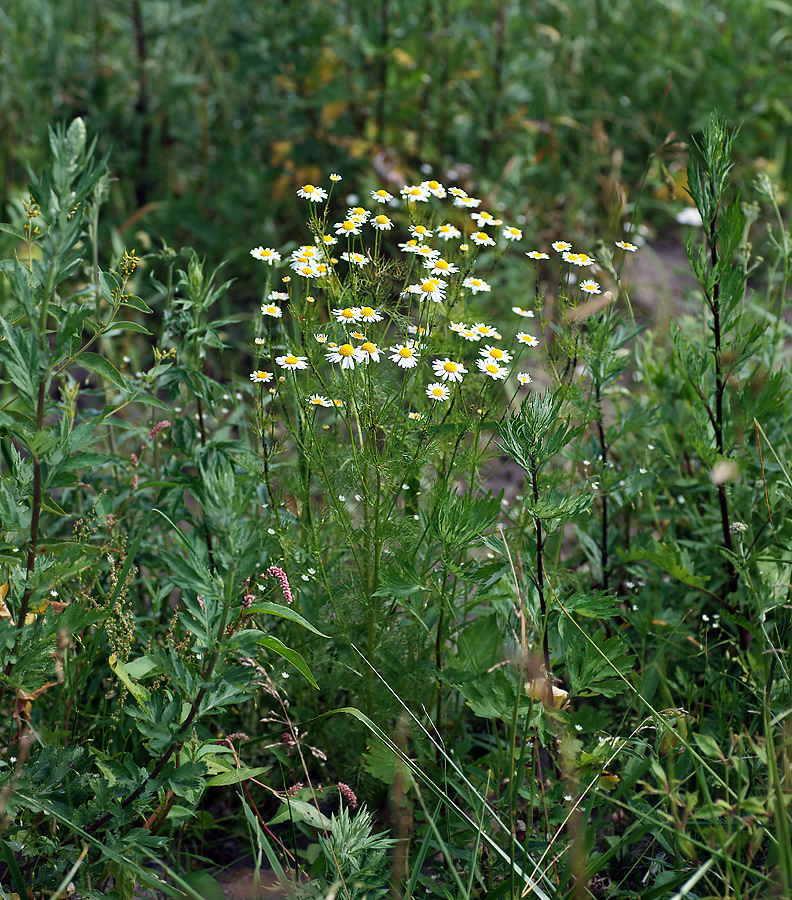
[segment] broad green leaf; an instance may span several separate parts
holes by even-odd
[[[261,613],[265,613],[281,617],[299,624],[309,630],[313,633],[324,638],[329,637],[317,629],[302,616],[290,607],[272,603],[264,602],[252,606],[247,611],[247,615],[253,615]]]
[[[237,784],[248,779],[255,778],[267,772],[268,767],[239,767],[241,768],[229,769],[208,779],[206,783],[209,787]]]
[[[123,330],[149,335],[153,334],[143,326],[133,321],[114,321],[105,333],[110,334],[115,331]]]
[[[288,647],[272,635],[266,634],[261,636],[258,640],[259,645],[272,650],[280,655],[294,665],[314,687],[318,689],[318,685],[303,657],[296,651]]]
[[[109,665],[120,681],[124,684],[140,706],[145,708],[151,698],[150,692],[145,688],[133,680],[125,664],[118,661],[115,654],[111,654],[108,660]]]
[[[282,808],[268,824],[272,825],[287,822],[292,819],[298,822],[303,821],[317,829],[331,829],[331,821],[312,805],[306,802],[295,799],[286,799]]]
[[[122,388],[127,387],[127,382],[110,361],[101,355],[91,352],[85,352],[76,357],[76,362],[80,365],[97,373]]]

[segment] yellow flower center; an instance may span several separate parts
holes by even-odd
[[[376,345],[370,342],[366,342],[361,345],[361,349],[370,354],[374,354],[377,350]]]
[[[405,359],[412,358],[413,352],[411,348],[403,347],[398,350],[398,355]]]
[[[491,374],[494,374],[498,372],[498,366],[495,364],[488,364],[486,367],[487,372]]]
[[[449,268],[448,262],[443,259],[439,259],[435,261],[435,268],[446,270]]]
[[[489,351],[490,356],[495,359],[503,359],[503,352],[497,348],[494,348]]]
[[[257,378],[264,380],[266,380],[267,373],[263,371],[258,371],[256,374]]]
[[[420,196],[422,192],[421,192],[420,188],[417,187],[413,187],[409,192],[410,197],[411,196]]]
[[[423,284],[421,288],[423,292],[430,293],[434,291],[436,286],[434,282],[428,281]]]
[[[366,317],[370,317],[374,315],[374,309],[369,307],[362,307],[361,312],[362,316]]]
[[[266,312],[271,314],[276,312],[277,308],[276,306],[272,305],[271,305],[266,308]]]
[[[418,234],[423,235],[427,233],[427,229],[423,226],[419,225],[414,227],[414,233]]]
[[[380,189],[375,192],[377,197],[384,198],[386,198],[388,195],[387,191]]]
[[[358,216],[365,216],[366,211],[363,208],[359,207],[355,207],[352,211],[351,215]]]
[[[437,387],[432,389],[432,392],[434,396],[441,397],[444,395],[444,391],[441,387]]]
[[[351,319],[355,318],[354,312],[352,308],[346,308],[342,311],[341,315],[346,318]]]
[[[440,185],[436,180],[432,180],[428,182],[428,186],[430,190],[437,190],[440,186]]]
[[[376,224],[381,225],[387,225],[390,221],[388,217],[384,215],[378,215],[374,220]]]
[[[325,273],[328,271],[328,267],[324,264],[320,263],[321,264],[317,264],[316,272],[319,273]],[[311,299],[309,298],[305,298],[309,300]]]
[[[305,275],[308,275],[313,274],[313,270],[311,266],[305,266],[301,268],[301,273]]]
[[[457,371],[457,364],[449,361],[445,363],[443,367],[446,372],[453,373]]]
[[[349,357],[353,356],[354,352],[354,348],[351,344],[347,343],[342,345],[338,348],[338,352],[341,356],[345,357]]]
[[[303,186],[303,192],[306,193],[313,193],[316,189],[314,185],[310,184],[307,184]]]
[[[298,361],[297,357],[292,355],[290,355],[285,358],[285,363],[288,365],[295,365]]]
[[[356,223],[350,220],[345,220],[342,224],[342,229],[348,231],[354,231],[357,227]]]
[[[323,398],[319,397],[314,397],[313,399],[312,397],[312,402],[316,405],[322,405],[323,403]]]

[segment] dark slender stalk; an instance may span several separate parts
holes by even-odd
[[[720,313],[720,280],[714,283],[710,306],[713,317],[715,378],[715,437],[718,454],[723,458],[724,450],[723,425],[724,421],[723,406],[726,382],[723,371],[721,358],[722,344]],[[734,553],[725,484],[721,483],[717,487],[724,543],[729,554]],[[714,271],[718,261],[716,230],[716,218],[714,214],[709,226],[708,239],[711,265]],[[738,575],[732,560],[728,559],[726,563],[728,579],[728,593],[735,593],[738,588]]]
[[[552,705],[552,688],[550,680],[549,636],[547,627],[546,604],[544,589],[544,572],[543,561],[544,539],[541,518],[535,517],[537,547],[536,556],[537,580],[536,584],[539,596],[543,635],[543,661],[550,699]],[[530,461],[531,482],[534,502],[538,503],[539,498],[538,483],[538,472],[535,460],[531,456]]]
[[[609,586],[608,519],[608,498],[606,493],[601,491],[602,507],[601,550],[602,589],[607,591]],[[607,463],[608,448],[606,443],[601,402],[601,391],[600,382],[595,382],[595,394],[598,413],[597,426],[600,444],[602,473],[604,474]]]

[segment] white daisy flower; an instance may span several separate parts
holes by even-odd
[[[522,231],[515,227],[507,227],[503,229],[503,234],[505,239],[511,242],[521,240],[523,235]]]
[[[453,361],[446,357],[445,359],[437,359],[432,364],[433,371],[436,377],[444,381],[461,382],[463,377],[469,371],[461,364]]]
[[[478,331],[470,327],[466,327],[459,331],[460,336],[466,340],[473,342],[477,342],[481,340],[482,335]]]
[[[600,286],[598,282],[591,280],[586,280],[580,283],[580,289],[585,292],[593,295],[601,293]]]
[[[507,370],[494,361],[488,361],[485,359],[480,359],[476,361],[480,371],[494,380],[504,380],[507,376]]]
[[[475,221],[477,225],[481,228],[488,226],[496,227],[502,224],[502,220],[498,219],[490,214],[489,212],[483,211],[471,214],[471,218]]]
[[[320,187],[315,186],[311,184],[305,184],[296,192],[299,197],[306,199],[312,202],[319,202],[327,199],[328,194],[326,190]]]
[[[482,359],[502,364],[507,364],[511,362],[512,356],[509,352],[486,344],[479,352]]]
[[[360,320],[369,323],[381,322],[384,319],[380,312],[368,306],[359,308]]]
[[[272,373],[267,372],[262,370],[259,370],[250,374],[250,380],[254,382],[267,383],[271,381],[272,377]]]
[[[424,418],[423,414],[416,412],[409,412],[407,416],[408,419],[420,421]]]
[[[448,193],[455,197],[466,197],[468,196],[467,192],[462,189],[458,187],[448,187]]]
[[[409,203],[420,202],[427,202],[430,196],[430,192],[420,184],[415,186],[404,186],[401,190],[401,194]]]
[[[371,214],[365,208],[358,206],[348,208],[346,215],[346,218],[355,221],[361,221],[365,222]]]
[[[441,199],[446,196],[446,189],[440,183],[435,180],[430,180],[422,182],[421,187],[434,196]]]
[[[449,399],[450,393],[449,388],[445,385],[438,382],[429,384],[426,389],[426,395],[431,399],[437,402],[443,402]]]
[[[572,246],[569,242],[565,241],[557,241],[552,244],[552,248],[557,252],[562,253],[566,251],[571,251]]]
[[[292,354],[276,357],[276,363],[283,368],[291,370],[303,370],[308,368],[308,362],[307,357],[299,357]]]
[[[413,344],[397,344],[391,348],[390,360],[402,368],[413,368],[417,366],[419,361],[419,350]]]
[[[388,203],[393,199],[393,195],[387,191],[383,189],[371,191],[371,196],[373,200],[381,204]]]
[[[404,252],[415,252],[420,245],[416,239],[411,239],[406,242],[400,243],[398,244],[398,248]]]
[[[415,239],[421,242],[432,237],[432,231],[424,226],[419,224],[420,225],[410,225],[408,230]]]
[[[458,207],[473,208],[477,208],[480,204],[482,200],[466,196],[457,196],[452,204]]]
[[[494,329],[494,328],[483,323],[477,323],[472,326],[472,330],[476,332],[481,338],[489,337],[497,340],[501,340],[501,334]]]
[[[335,232],[340,236],[350,236],[360,234],[361,224],[358,220],[346,219],[344,221],[335,224],[334,227]]]
[[[342,178],[341,176],[335,173],[331,173],[329,176],[329,179],[334,182],[339,182],[343,179]]]
[[[343,252],[340,258],[347,262],[351,265],[355,265],[361,268],[368,264],[369,260],[366,256],[358,252]]]
[[[296,261],[291,264],[291,267],[294,272],[299,275],[306,278],[314,278],[317,274],[317,263],[310,261]]]
[[[526,385],[532,383],[532,377],[527,373],[517,373],[517,379],[520,385]]]
[[[349,324],[357,322],[360,320],[360,309],[356,307],[348,307],[343,309],[333,309],[332,313],[335,317],[337,322],[343,324]]]
[[[538,260],[549,259],[548,254],[540,251],[533,250],[526,253],[525,255],[531,259]]]
[[[315,237],[316,244],[330,247],[334,245],[338,242],[337,238],[332,235],[323,235]]]
[[[272,291],[268,294],[267,299],[271,301],[281,301],[288,300],[289,296],[287,292]]]
[[[370,224],[376,229],[382,231],[388,231],[392,229],[393,223],[389,217],[383,214],[381,214],[372,218]]]
[[[440,256],[440,251],[433,249],[427,245],[423,244],[419,244],[413,251],[416,255],[425,259],[426,260],[434,260]]]
[[[371,361],[375,362],[379,362],[382,351],[372,342],[366,341],[358,349],[363,354],[361,361],[367,364]]]
[[[460,333],[468,327],[463,323],[457,323],[451,322],[449,325],[450,330],[456,333]]]
[[[531,347],[538,346],[538,342],[537,338],[532,335],[528,333],[521,332],[517,334],[516,339],[519,342]]]
[[[436,276],[448,276],[459,272],[459,268],[455,265],[442,258],[424,259],[424,267],[430,270],[430,274]]]
[[[495,246],[495,240],[484,231],[479,231],[471,234],[470,239],[476,244],[480,246]]]
[[[632,252],[637,251],[638,247],[634,244],[624,241],[616,241],[615,244],[617,247],[625,251]]]
[[[273,304],[263,304],[261,307],[261,311],[263,315],[267,315],[276,318],[282,318],[282,310],[277,305]]]
[[[463,287],[469,288],[474,295],[480,292],[490,292],[491,288],[488,283],[473,276],[466,278],[463,282]]]
[[[442,239],[446,241],[453,239],[457,239],[461,237],[461,233],[455,226],[448,224],[443,224],[436,229],[435,233],[435,237]]]
[[[430,278],[419,284],[408,286],[407,292],[418,295],[421,300],[429,299],[435,302],[440,302],[445,298],[446,283],[440,279],[436,278]]]
[[[581,253],[563,252],[563,259],[568,263],[583,267],[593,266],[596,263],[594,258],[585,253]]]
[[[327,335],[323,334],[317,334],[313,336],[315,337],[314,338],[318,343],[322,344],[326,343],[328,339]]]
[[[277,251],[271,248],[266,248],[260,246],[251,250],[250,253],[252,257],[272,265],[281,261],[281,254]]]
[[[367,358],[365,353],[361,350],[348,343],[339,346],[336,351],[326,354],[326,357],[329,362],[336,364],[340,363],[342,369],[354,369],[357,363],[363,363]]]
[[[511,308],[514,313],[520,316],[524,317],[533,318],[535,314],[532,310],[527,310],[517,306]]]
[[[333,402],[327,398],[321,395],[313,394],[305,401],[310,405],[318,407],[333,407]]]

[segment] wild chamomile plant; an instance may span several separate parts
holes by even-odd
[[[313,240],[290,253],[288,274],[273,291],[271,272],[281,261],[280,251],[260,247],[251,252],[266,265],[267,288],[254,345],[256,365],[251,377],[258,390],[256,425],[261,457],[271,493],[273,467],[283,465],[287,436],[297,451],[293,480],[269,508],[271,528],[283,523],[282,502],[298,517],[302,554],[316,571],[315,602],[329,604],[344,633],[372,661],[388,631],[389,616],[398,615],[408,625],[433,634],[435,667],[439,669],[457,584],[448,567],[464,561],[471,543],[493,523],[493,513],[485,514],[472,531],[464,522],[477,501],[479,471],[491,442],[492,425],[530,376],[518,367],[537,340],[526,333],[505,338],[481,309],[492,288],[479,272],[482,264],[499,258],[522,233],[477,208],[480,202],[461,190],[430,181],[402,189],[402,205],[394,210],[390,193],[375,190],[366,205],[337,210],[326,190],[307,184],[298,193],[307,201]],[[366,673],[366,708],[372,710],[374,684]],[[468,506],[451,511],[457,489]],[[392,235],[397,228],[403,238],[394,257]],[[456,536],[440,521],[456,523]]]

